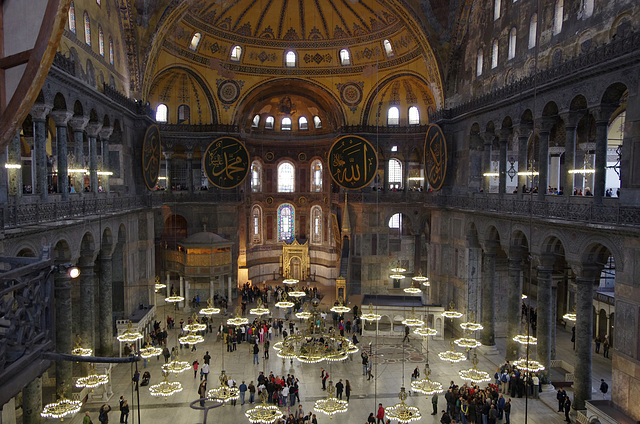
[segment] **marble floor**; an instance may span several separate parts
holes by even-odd
[[[260,364],[252,364],[253,355],[248,343],[239,344],[235,352],[228,353],[221,342],[216,341],[215,334],[206,334],[204,343],[198,345],[195,353],[182,348],[179,358],[190,363],[197,359],[203,364],[202,357],[208,349],[211,356],[211,370],[208,389],[219,385],[218,376],[222,368],[239,383],[256,381],[259,371],[280,375],[293,374],[299,379],[301,403],[305,411],[311,411],[315,401],[324,397],[320,380],[321,367],[327,369],[335,383],[339,378],[351,381],[352,391],[348,412],[330,418],[317,413],[318,423],[364,423],[369,413],[375,411],[379,402],[386,407],[397,403],[399,388],[403,385],[410,388],[410,374],[417,365],[423,370],[427,344],[420,339],[412,337],[411,343],[402,345],[400,337],[361,337],[359,347],[369,349],[370,342],[375,354],[374,379],[368,381],[363,375],[359,354],[354,355],[353,359],[340,362],[308,364],[280,360],[272,349],[269,359],[260,358]],[[128,399],[131,409],[129,424],[138,424],[138,409],[141,424],[158,423],[203,423],[203,411],[191,409],[189,404],[198,398],[199,375],[194,380],[193,371],[187,371],[172,378],[182,383],[183,391],[166,399],[152,398],[147,387],[140,387],[139,400],[131,381],[135,366],[126,364],[115,366],[112,375],[113,396],[108,400],[113,409],[110,415],[110,422],[119,422],[118,400],[121,395]],[[555,392],[548,390],[541,394],[541,399],[512,399],[512,423],[552,424],[564,422],[564,415],[558,413]],[[449,347],[449,341],[429,341],[429,360],[432,371],[431,379],[441,382],[446,388],[451,380],[461,385],[463,381],[458,377],[458,370],[471,367],[469,360],[454,365],[438,360],[437,353]],[[249,423],[244,414],[252,405],[240,405],[239,400],[236,406],[226,405],[209,411],[207,421],[215,423]],[[497,353],[478,352],[479,368],[492,374],[504,359],[505,339],[497,339]],[[594,354],[593,379],[594,399],[601,399],[598,389],[600,378],[604,378],[611,384],[611,360]],[[431,400],[415,393],[407,399],[407,404],[418,407],[422,413],[421,423],[439,423],[439,415],[432,416]],[[558,326],[557,345],[557,357],[570,361],[574,358],[569,330]],[[72,424],[80,424],[85,411],[89,411],[94,423],[98,423],[97,414],[101,403],[87,402],[80,413],[71,419]],[[160,367],[165,361],[153,358],[148,361],[147,368],[151,374],[151,385],[162,380]],[[169,345],[176,345],[178,330],[169,330]],[[440,396],[439,410],[444,406],[444,398]],[[282,338],[277,335],[270,345]],[[137,364],[144,373],[143,363]],[[222,317],[218,316],[215,322],[219,323]]]

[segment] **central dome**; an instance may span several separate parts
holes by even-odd
[[[251,0],[227,1],[195,0],[189,8],[187,14],[183,19],[186,23],[202,29],[205,34],[239,43],[251,43],[250,38],[257,44],[267,44],[271,46],[274,41],[283,41],[288,46],[295,46],[297,42],[320,41],[337,41],[341,44],[363,41],[358,39],[370,37],[376,35],[381,38],[397,32],[401,24],[395,15],[382,3],[374,0],[313,0],[265,0],[261,1]]]

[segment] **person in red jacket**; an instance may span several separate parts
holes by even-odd
[[[381,424],[380,423],[384,424],[384,419],[385,411],[381,403],[379,403],[379,406],[376,417],[377,419],[377,424]]]

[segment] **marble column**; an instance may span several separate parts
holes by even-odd
[[[227,276],[228,282],[228,302],[230,306],[233,302],[232,301],[232,281],[231,276]]]
[[[98,166],[97,143],[97,138],[102,127],[102,124],[95,122],[89,122],[86,128],[89,146],[89,164],[90,186],[90,191],[94,193],[98,193]]]
[[[483,256],[482,283],[482,324],[484,328],[481,339],[484,346],[495,346],[495,293],[496,263],[497,243],[493,242],[487,242],[484,249]]]
[[[113,132],[113,127],[102,127],[99,134],[101,142],[101,159],[100,170],[104,173],[110,172],[109,157],[109,139]],[[109,193],[109,184],[110,176],[103,173],[101,180],[102,180],[101,184],[105,193]]]
[[[100,270],[99,281],[99,312],[98,323],[100,343],[99,344],[99,351],[102,356],[112,356],[113,352],[113,323],[112,290],[113,286],[112,269],[112,255],[101,252],[99,259],[99,266]]]
[[[171,161],[173,153],[172,151],[166,151],[162,153],[165,157],[165,161],[166,169],[165,173],[166,177],[166,184],[167,190],[169,193],[172,189],[171,172]]]
[[[585,401],[590,400],[592,391],[592,365],[593,301],[594,287],[597,286],[600,270],[596,269],[583,269],[576,279],[577,286],[576,297],[576,310],[577,320],[575,326],[575,370],[574,395],[573,408],[578,410],[585,409]]]
[[[538,170],[539,174],[538,179],[538,192],[537,196],[538,200],[544,200],[547,192],[548,182],[549,154],[550,126],[543,124],[539,130],[539,156]]]
[[[540,260],[541,265],[537,267],[537,329],[536,333],[537,341],[536,349],[537,359],[546,369],[542,372],[548,375],[548,370],[550,369],[551,351],[551,328],[553,324],[551,320],[552,312],[552,279],[553,263],[555,258],[551,255],[544,255]]]
[[[8,171],[9,195],[15,196],[16,200],[21,199],[23,194],[22,169],[9,169]],[[22,165],[20,132],[17,132],[12,138],[9,143],[8,158],[9,163]]]
[[[33,106],[31,113],[34,130],[35,170],[35,183],[34,192],[37,193],[42,201],[48,201],[48,187],[47,162],[46,145],[47,141],[46,132],[46,118],[52,108],[49,105],[37,104]]]
[[[95,293],[96,295],[94,268],[94,261],[92,252],[82,252],[78,262],[78,267],[80,271],[80,314],[83,318],[81,322],[80,335],[84,346],[95,350],[96,345],[95,340]]]
[[[75,116],[68,121],[73,131],[74,139],[74,147],[75,163],[73,164],[73,168],[80,169],[85,169],[84,140],[84,131],[88,123],[88,117]],[[82,173],[74,173],[73,178],[74,190],[82,196],[84,192],[84,181],[85,175]]]
[[[191,308],[190,306],[191,304],[189,281],[185,279],[184,282],[184,288],[185,306],[184,308],[185,312],[190,312]]]
[[[506,191],[507,165],[507,153],[508,141],[512,134],[512,128],[503,128],[500,132],[499,144],[500,148],[499,153],[499,193],[503,195]]]
[[[482,165],[483,181],[482,185],[484,193],[488,193],[490,190],[490,177],[485,177],[483,173],[494,172],[491,168],[492,146],[495,138],[495,134],[491,133],[484,133],[484,147],[482,159]]]
[[[214,279],[210,280],[209,293],[209,298],[213,300],[215,292],[214,291]]]
[[[506,354],[505,356],[507,361],[513,361],[519,357],[519,352],[520,344],[512,339],[521,333],[521,315],[522,293],[522,253],[520,249],[510,251],[508,263],[508,271],[509,277],[507,295],[507,327]]]
[[[561,178],[561,182],[563,190],[563,196],[570,196],[573,194],[574,184],[574,175],[568,171],[575,169],[575,155],[577,131],[577,124],[582,116],[583,115],[576,112],[570,112],[562,115],[562,118],[565,123],[566,139],[565,137],[564,169]]]
[[[519,128],[518,143],[518,172],[520,173],[529,171],[529,167],[527,155],[528,153],[528,143],[532,130],[532,126],[528,124],[521,124]],[[518,174],[518,193],[521,198],[525,195],[523,188],[523,186],[528,186],[527,182],[528,180],[527,175],[522,175]]]
[[[166,286],[165,291],[166,289],[166,296],[164,297],[169,297],[172,295],[171,288],[171,283],[170,274],[168,271],[166,274]]]
[[[181,297],[185,297],[185,287],[184,278],[185,277],[181,276],[179,278],[179,286],[180,295]],[[185,300],[183,302],[183,309],[186,305],[186,297]]]
[[[71,288],[71,280],[67,273],[56,273],[54,279],[54,292],[56,323],[56,351],[62,353],[70,353],[73,348],[72,335],[72,311]],[[73,363],[69,361],[57,361],[55,369],[56,371],[56,392],[61,393],[67,398],[71,397],[73,381],[72,375]]]
[[[50,116],[54,121],[56,128],[57,160],[57,192],[61,194],[62,200],[69,200],[69,186],[68,169],[67,124],[72,116],[72,113],[65,110],[57,110],[50,113]]]
[[[194,192],[193,171],[193,158],[194,154],[192,150],[190,150],[186,152],[187,167],[187,184],[189,194]]]
[[[39,424],[43,422],[43,419],[40,414],[42,410],[42,377],[37,377],[22,389],[22,408],[23,412],[22,419],[22,424]]]
[[[603,106],[596,109],[594,113],[596,124],[595,157],[595,166],[594,185],[592,193],[594,198],[594,203],[598,204],[602,203],[602,198],[604,197],[606,181],[607,153],[607,138],[609,119],[613,111],[611,108]]]

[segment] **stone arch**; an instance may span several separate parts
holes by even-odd
[[[83,116],[84,114],[84,109],[81,101],[77,100],[75,100],[73,106],[73,110],[74,116]]]
[[[624,96],[627,91],[627,87],[624,83],[620,82],[616,82],[609,85],[604,91],[601,98],[601,103],[604,105],[608,105],[616,107],[620,105],[620,103]]]
[[[389,228],[389,224],[392,217],[399,213],[402,217],[402,224],[400,230],[401,236],[406,236],[413,235],[414,231],[414,223],[411,215],[403,211],[399,211],[391,211],[386,214],[384,221],[384,225],[389,231],[390,236],[391,235],[399,230]]]
[[[95,238],[91,232],[87,231],[83,236],[80,243],[80,255],[86,257],[91,256],[95,260],[96,247]]]
[[[59,92],[55,94],[53,102],[53,110],[56,111],[66,111],[67,109],[67,103],[65,98],[63,94]]]
[[[24,247],[20,249],[16,255],[18,257],[29,257],[33,258],[37,257],[34,250],[32,248],[28,247]]]
[[[579,252],[580,261],[583,266],[597,266],[600,272],[608,262],[610,256],[613,256],[616,264],[617,271],[622,271],[623,267],[622,254],[612,246],[610,241],[600,236],[594,236],[589,238],[585,238],[585,242],[580,247]]]
[[[475,248],[480,247],[480,243],[478,234],[478,230],[475,223],[473,221],[469,221],[466,225],[466,231],[467,247],[471,248]]]
[[[107,226],[103,231],[101,236],[100,245],[101,253],[105,255],[111,255],[114,247],[114,244],[112,230]]]
[[[613,22],[609,31],[609,36],[612,41],[615,40],[627,37],[632,30],[633,32],[633,22],[634,20],[632,14],[628,12],[618,15]]]
[[[68,262],[72,261],[72,253],[70,245],[66,239],[60,239],[54,244],[53,251],[53,259],[57,262]]]
[[[587,110],[588,106],[588,103],[586,98],[583,94],[579,94],[575,96],[574,96],[569,105],[569,110],[574,111],[583,111]]]

